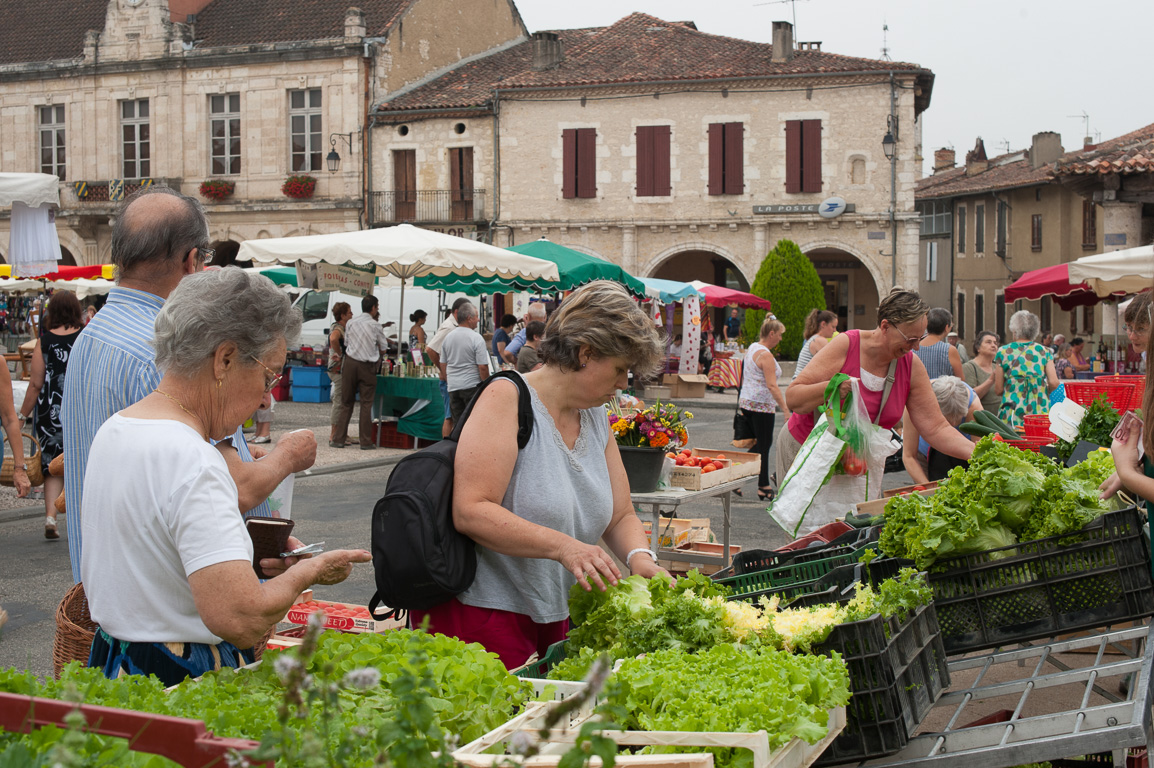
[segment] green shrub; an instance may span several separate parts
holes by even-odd
[[[821,280],[812,263],[792,240],[780,240],[762,262],[751,288],[751,293],[769,300],[772,305],[772,312],[785,326],[785,333],[775,355],[783,359],[796,359],[804,342],[803,335],[805,318],[812,309],[826,309],[824,291]],[[758,340],[761,325],[766,315],[766,311],[749,309],[745,313],[743,339],[747,344]]]

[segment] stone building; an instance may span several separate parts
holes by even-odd
[[[212,234],[222,257],[229,258],[244,239],[360,229],[365,223],[362,208],[371,135],[364,127],[372,101],[477,55],[528,37],[514,5],[506,0],[365,0],[356,6],[337,0],[58,0],[11,0],[0,7],[0,171],[55,173],[62,179],[62,209],[56,221],[66,263],[91,264],[108,261],[110,221],[117,197],[147,183],[164,184],[195,196],[204,180],[232,183],[233,193],[220,201],[207,200]],[[294,173],[316,178],[313,197],[299,200],[282,195],[282,184]],[[0,212],[0,257],[7,246],[7,212]],[[339,171],[329,172],[326,159],[333,150],[340,156]]]
[[[1040,317],[1043,330],[1092,337],[1102,332],[1104,305],[1077,308],[1066,313],[1049,296],[1036,301],[1020,300],[1007,307],[1003,289],[1027,271],[1075,260],[1083,256],[1152,242],[1154,233],[1154,129],[1152,125],[1106,142],[1066,152],[1057,133],[1036,133],[1029,149],[988,158],[981,138],[966,156],[964,165],[955,167],[955,151],[947,149],[935,151],[934,173],[918,182],[916,197],[921,220],[921,292],[932,305],[950,307],[954,313],[956,329],[963,340],[971,343],[979,330],[995,330],[1004,341],[1008,316],[1018,309],[1029,309]]]
[[[779,239],[791,238],[811,257],[827,286],[828,303],[843,315],[842,327],[871,326],[878,300],[895,280],[906,285],[917,283],[918,223],[913,196],[920,159],[919,117],[929,104],[934,75],[917,65],[846,57],[822,51],[819,43],[794,43],[790,24],[775,22],[773,46],[705,34],[689,22],[669,22],[636,12],[607,27],[534,33],[531,40],[506,46],[380,100],[373,109],[369,220],[374,227],[408,220],[509,245],[542,237],[618,263],[634,274],[748,287],[764,257]],[[822,218],[817,207],[834,196],[849,204],[839,217]],[[893,169],[882,148],[887,129],[896,137],[896,162]],[[891,229],[891,192],[895,196],[896,248]]]

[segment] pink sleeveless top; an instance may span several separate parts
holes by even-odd
[[[908,397],[910,387],[913,352],[909,352],[899,359],[895,372],[895,379],[884,411],[878,423],[882,428],[890,429],[901,419]],[[854,377],[860,377],[860,330],[849,330],[845,332],[849,342],[846,359],[840,371]],[[793,413],[788,423],[788,428],[792,436],[803,444],[816,422],[816,411],[809,413]],[[870,391],[861,385],[862,397],[866,405],[867,412],[872,420],[876,417],[883,393]]]

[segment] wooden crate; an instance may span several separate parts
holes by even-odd
[[[700,468],[679,466],[673,468],[670,477],[670,485],[695,491],[707,489],[726,482],[744,477],[758,475],[761,467],[761,458],[759,454],[734,451],[699,449],[693,449],[693,455],[708,458],[713,458],[723,454],[730,462],[730,466],[708,473],[703,473]]]
[[[706,575],[711,575],[728,566],[731,563],[696,563],[687,561],[671,560],[663,560],[658,562],[672,572],[687,572],[695,569]],[[675,548],[682,551],[723,557],[724,552],[724,545],[716,542],[688,542]],[[731,562],[734,555],[742,551],[742,546],[730,543],[729,549]]]

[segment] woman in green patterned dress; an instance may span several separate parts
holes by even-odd
[[[1037,316],[1026,310],[1021,310],[1010,316],[1009,331],[1013,341],[1000,347],[994,359],[993,372],[994,379],[993,390],[1002,396],[1002,400],[999,417],[1017,429],[1023,428],[1025,415],[1047,413],[1049,408],[1048,393],[1059,385],[1051,351],[1035,341],[1040,331],[1040,322]]]

